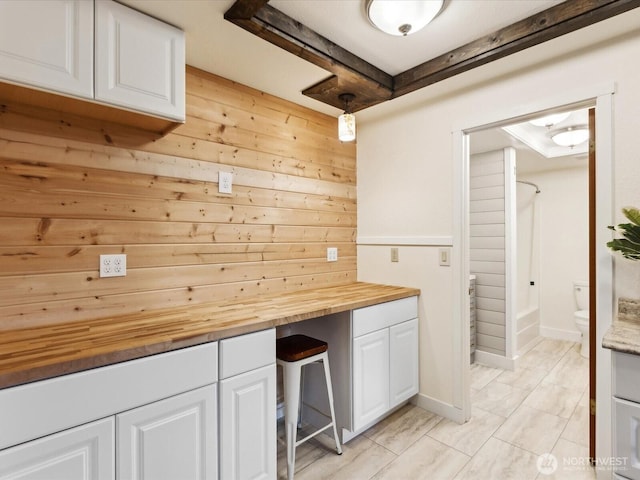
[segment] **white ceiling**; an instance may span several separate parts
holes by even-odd
[[[551,139],[551,132],[570,126],[588,124],[588,109],[581,109],[573,112],[566,120],[550,128],[533,126],[527,121],[517,123],[503,127],[495,127],[475,132],[470,135],[470,153],[474,154],[498,150],[508,147],[513,147],[517,150],[516,158],[517,170],[519,174],[571,168],[588,168],[588,142],[572,147],[559,147]],[[514,127],[518,135],[517,137],[509,133],[510,127]]]
[[[406,37],[391,36],[374,28],[366,17],[365,0],[271,0],[269,4],[302,23],[329,39],[391,75],[397,74],[522,19],[562,2],[562,0],[451,0],[446,2],[442,11],[426,28]]]
[[[406,37],[397,37],[384,34],[373,27],[365,17],[365,0],[271,0],[270,4],[334,42],[392,75],[408,69],[489,33],[561,2],[561,0],[446,0],[444,9],[433,22],[422,30]],[[224,20],[223,16],[235,0],[119,0],[125,4],[177,26],[186,32],[186,56],[188,64],[327,114],[335,115],[338,111],[333,107],[304,96],[300,92],[326,78],[332,74],[283,50]]]
[[[370,24],[365,15],[365,0],[271,0],[270,4],[334,42],[392,75],[401,72],[561,2],[563,0],[445,0],[444,10],[423,30],[404,38],[382,34]],[[338,109],[302,95],[301,91],[329,77],[330,73],[269,43],[225,20],[223,16],[235,0],[118,0],[125,4],[183,29],[186,34],[186,58],[188,64],[242,84],[330,115],[340,114]],[[624,16],[618,16],[538,47],[526,50],[526,55],[513,56],[509,61],[500,60],[474,70],[472,75],[461,75],[398,98],[358,112],[358,121],[368,121],[422,103],[456,89],[472,88],[474,84],[586,48],[593,47],[612,38],[636,31],[640,20],[640,8]],[[486,151],[511,145],[517,148],[523,169],[536,170],[567,166],[566,157],[554,160],[545,158],[500,128],[473,133],[471,145],[474,151]],[[576,161],[585,161],[583,156]]]

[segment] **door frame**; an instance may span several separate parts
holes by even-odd
[[[595,261],[597,284],[589,289],[596,301],[596,337],[591,339],[596,353],[596,378],[609,379],[611,374],[611,352],[601,347],[602,337],[611,324],[613,317],[613,260],[605,244],[610,238],[610,232],[606,227],[613,222],[613,96],[616,84],[610,82],[599,85],[579,85],[572,89],[529,103],[523,103],[496,109],[491,112],[475,112],[476,118],[452,132],[453,164],[453,250],[452,254],[453,294],[453,349],[454,355],[453,376],[454,380],[453,393],[454,407],[459,411],[458,420],[467,421],[471,416],[469,355],[469,296],[469,134],[476,131],[525,120],[543,112],[565,108],[595,106],[596,112],[596,244]],[[611,386],[609,381],[596,382],[596,400],[598,407],[596,422],[597,439],[596,458],[611,457]],[[598,477],[603,478],[604,472],[599,472]]]

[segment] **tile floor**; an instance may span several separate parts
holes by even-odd
[[[330,437],[321,435],[298,447],[296,454],[296,480],[322,479],[341,480],[468,480],[492,480],[595,479],[594,470],[588,464],[588,361],[579,355],[579,344],[549,339],[544,339],[521,358],[517,371],[511,372],[475,364],[471,368],[473,414],[470,421],[461,425],[411,405],[405,406],[343,447],[343,456],[336,455]],[[538,471],[537,462],[540,455],[551,452],[557,458],[558,468],[553,475],[544,475]],[[282,428],[279,424],[278,479],[286,479],[286,452]]]

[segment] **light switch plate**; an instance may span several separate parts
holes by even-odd
[[[334,262],[338,260],[338,249],[335,247],[331,247],[327,248],[327,261],[330,262]]]
[[[439,251],[439,265],[442,266],[450,266],[450,249],[448,248],[440,248]]]

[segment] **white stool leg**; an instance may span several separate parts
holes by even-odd
[[[283,378],[285,402],[285,423],[287,451],[287,468],[288,480],[293,480],[294,476],[295,462],[295,454],[297,438],[297,432],[300,380],[301,366],[296,362],[283,362]]]
[[[335,416],[333,395],[329,364],[328,358],[328,354],[325,352],[323,356],[323,360],[322,362],[324,366],[325,375],[331,416],[333,428],[334,436],[336,444],[336,450],[339,455],[341,455],[342,451],[338,435]]]

